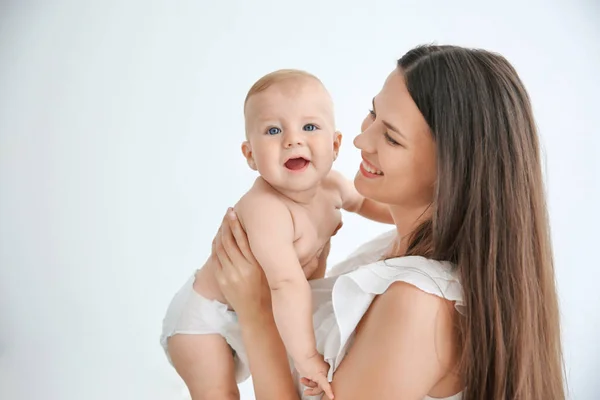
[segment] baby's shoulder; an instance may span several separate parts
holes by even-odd
[[[325,202],[332,203],[337,207],[335,208],[341,208],[343,203],[346,196],[347,189],[348,183],[347,179],[337,171],[331,170],[329,174],[323,179],[322,183],[321,188],[325,196]]]
[[[323,187],[330,190],[340,191],[347,181],[341,173],[337,171],[332,169],[323,179],[322,184]]]
[[[239,200],[234,207],[236,213],[242,217],[248,213],[276,215],[283,212],[288,213],[290,212],[289,207],[277,192],[260,178],[259,177],[254,184]]]

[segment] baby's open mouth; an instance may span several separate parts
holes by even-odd
[[[302,157],[298,157],[296,158],[292,158],[285,162],[284,166],[290,170],[297,171],[304,169],[309,163],[309,160],[306,159]]]

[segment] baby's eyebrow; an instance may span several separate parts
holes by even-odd
[[[304,119],[309,120],[321,120],[326,118],[323,116],[314,116],[310,115],[305,117],[304,118]]]

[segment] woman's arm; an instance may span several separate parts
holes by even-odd
[[[336,400],[372,399],[421,400],[456,364],[458,358],[456,333],[454,328],[456,313],[451,303],[436,296],[428,294],[407,283],[398,282],[391,285],[387,291],[375,299],[360,323],[353,343],[347,355],[335,373],[332,385]],[[298,399],[284,348],[273,321],[269,301],[265,300],[269,290],[261,269],[250,252],[246,236],[238,222],[230,217],[223,223],[216,252],[222,265],[216,276],[225,296],[238,313],[243,331],[244,343],[247,349],[257,399]]]
[[[256,400],[281,399],[298,400],[299,398],[295,388],[290,369],[285,348],[277,330],[273,315],[268,309],[263,312],[256,314],[255,318],[247,319],[240,319],[242,337],[248,358]]]
[[[348,180],[338,171],[332,170],[327,177],[328,182],[339,191],[342,198],[342,208],[347,211],[356,213],[364,217],[373,221],[388,224],[395,224],[388,206],[366,198],[358,193],[352,181]]]
[[[217,281],[230,305],[236,310],[241,328],[244,345],[246,349],[256,397],[257,400],[283,399],[298,400],[299,398],[295,388],[286,351],[274,321],[272,310],[270,292],[264,273],[251,252],[247,237],[233,211],[229,211],[222,224],[213,244],[213,254],[218,258],[220,266],[217,271]]]
[[[454,325],[456,316],[452,303],[434,295],[430,295],[407,283],[398,282],[391,285],[387,291],[376,298],[359,324],[354,342],[347,355],[334,375],[332,386],[337,400],[371,399],[422,400],[442,378],[446,376],[456,364],[458,355]]]

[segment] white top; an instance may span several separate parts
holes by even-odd
[[[463,307],[462,288],[450,263],[431,260],[416,256],[402,257],[378,261],[391,244],[396,234],[395,230],[379,236],[363,245],[345,260],[332,268],[324,279],[310,281],[313,295],[313,318],[318,351],[324,355],[325,359],[330,365],[329,376],[330,380],[345,356],[354,336],[355,328],[377,294],[384,293],[391,284],[398,281],[404,281],[417,287],[425,292],[439,296],[454,302],[459,313]],[[462,392],[450,397],[438,400],[462,400]],[[300,393],[302,392],[298,374],[293,372]],[[303,400],[315,399],[319,396],[302,396]],[[426,396],[423,400],[437,400]]]

